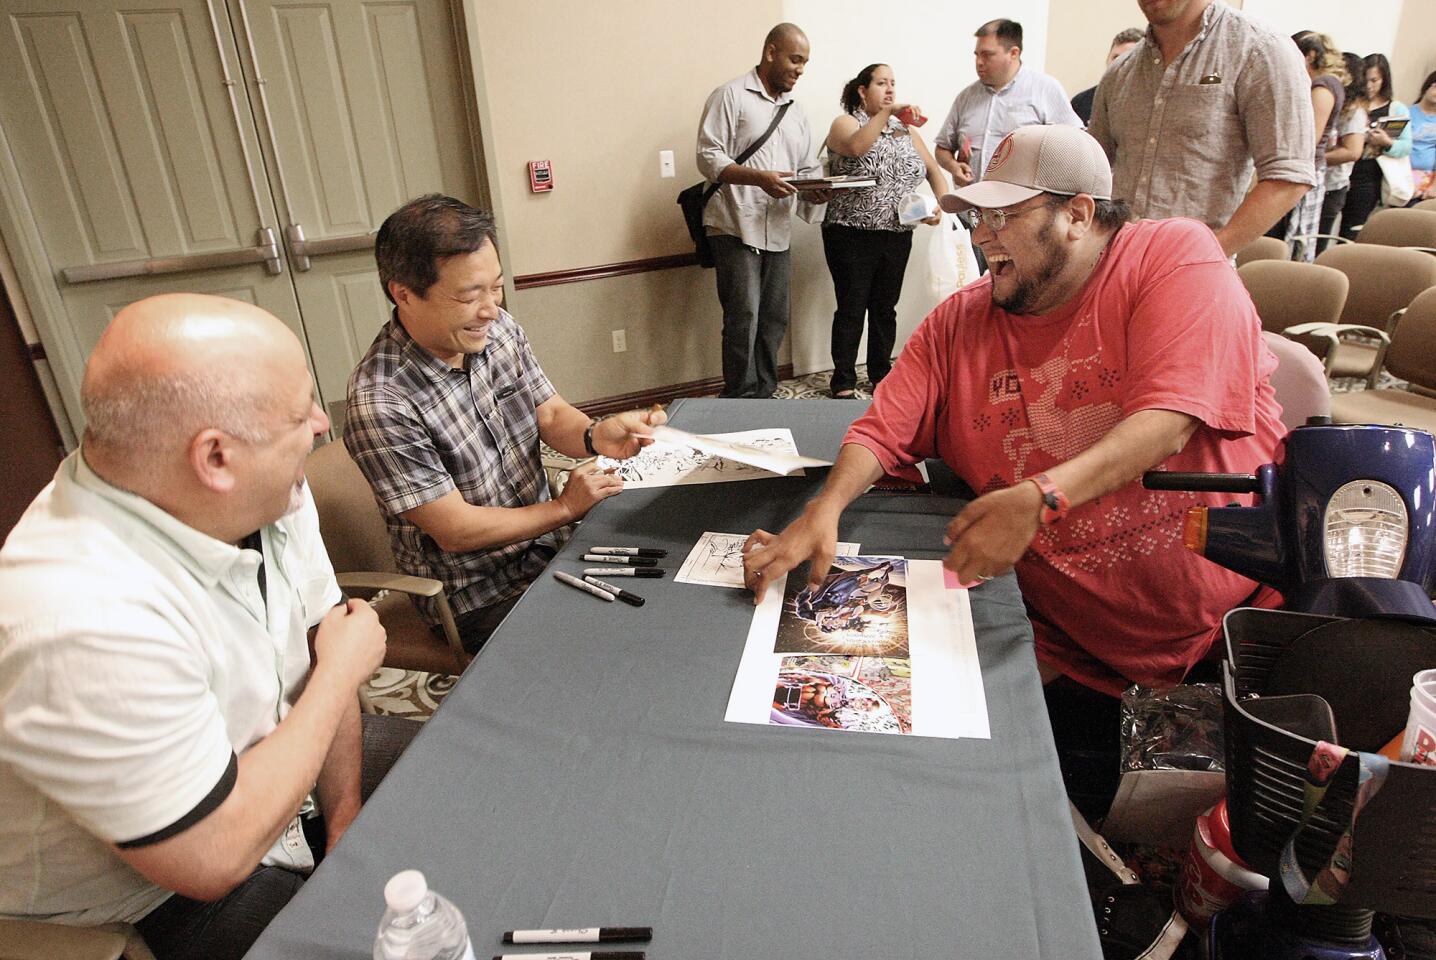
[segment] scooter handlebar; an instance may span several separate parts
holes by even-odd
[[[1259,492],[1259,477],[1255,474],[1230,474],[1160,471],[1149,471],[1143,474],[1143,485],[1145,489],[1158,490],[1200,492],[1253,493]]]

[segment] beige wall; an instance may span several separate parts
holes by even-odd
[[[820,140],[835,113],[841,82],[869,61],[892,62],[901,93],[940,118],[959,89],[972,81],[971,32],[986,19],[1009,15],[1024,23],[1028,63],[1053,74],[1072,94],[1098,81],[1111,37],[1125,27],[1145,25],[1135,0],[889,0],[876,20],[869,0],[734,0],[717,16],[668,0],[535,3],[524,0],[461,0],[476,70],[482,131],[506,271],[510,277],[683,253],[691,249],[675,201],[678,190],[698,179],[693,157],[695,128],[708,92],[757,63],[763,34],[775,23],[790,18],[806,28],[813,42],[813,60],[795,92]],[[518,291],[508,305],[526,329],[546,370],[564,396],[579,402],[718,376],[720,318],[711,270],[679,269]],[[834,302],[817,226],[797,223],[794,232],[793,319],[785,355],[800,372],[828,369],[828,331]],[[1403,99],[1432,63],[1429,22],[1418,14],[1436,0],[1375,0],[1398,42],[1393,58]],[[900,343],[937,299],[926,263],[934,231],[919,229],[899,310]],[[529,193],[525,164],[534,158],[553,161],[556,190],[539,196]],[[658,178],[658,150],[674,150],[677,177]],[[626,330],[629,352],[612,353],[611,331]],[[1335,0],[1312,0],[1322,11]]]
[[[1046,71],[1061,83],[1070,96],[1097,83],[1102,74],[1112,38],[1122,30],[1131,27],[1145,29],[1146,22],[1135,0],[1050,0],[1048,32],[1053,39],[1049,42],[1046,58]]]
[[[866,0],[735,0],[718,16],[701,15],[692,7],[657,0],[539,5],[513,0],[462,0],[478,77],[478,100],[506,271],[509,277],[682,253],[691,249],[675,201],[678,190],[698,179],[693,156],[696,125],[710,90],[756,64],[765,31],[785,18],[805,26],[813,42],[813,60],[796,93],[820,140],[837,111],[836,98],[843,81],[872,59],[893,62],[904,92],[940,118],[958,89],[972,81],[971,32],[984,20],[1010,12],[1028,25],[1029,46],[1039,58],[1045,41],[1046,0],[977,0],[959,5],[942,0],[893,0],[880,24],[872,21]],[[685,268],[517,291],[508,306],[525,327],[546,370],[564,396],[578,402],[720,375],[720,318],[712,271]],[[797,222],[795,226],[792,332],[784,355],[803,371],[826,368],[833,297],[817,226]],[[900,311],[900,335],[906,335],[935,303],[926,262],[933,231],[924,227],[916,241]],[[548,158],[554,165],[555,191],[540,196],[529,193],[525,163]],[[659,149],[674,150],[678,176],[667,180],[657,176]],[[610,332],[622,328],[627,334],[629,352],[613,354]]]
[[[1397,99],[1409,104],[1416,98],[1421,81],[1436,68],[1436,14],[1436,0],[1405,0],[1390,59],[1392,65],[1394,94]]]
[[[506,272],[508,277],[676,254],[692,250],[675,199],[679,189],[697,180],[693,145],[698,113],[710,89],[756,62],[764,31],[782,18],[779,0],[735,0],[724,17],[699,16],[666,0],[583,3],[533,4],[522,0],[464,0],[481,73],[480,111]],[[564,396],[578,402],[719,375],[719,316],[711,272],[691,267],[515,292],[508,306],[524,326],[546,371]],[[537,158],[553,162],[555,190],[545,195],[529,192],[526,163]],[[669,180],[658,177],[658,152],[674,150],[677,176]],[[629,352],[612,353],[611,330],[626,330]]]

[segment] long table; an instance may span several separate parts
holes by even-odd
[[[624,581],[648,600],[643,608],[596,600],[544,576],[527,592],[332,853],[249,953],[249,958],[367,958],[383,906],[382,885],[397,870],[416,867],[465,914],[477,958],[497,955],[506,929],[602,925],[652,925],[649,960],[833,960],[837,958],[1100,958],[1019,591],[1010,574],[974,589],[971,598],[992,737],[958,740],[728,724],[722,718],[754,607],[747,591],[674,583],[672,573],[702,532],[779,531],[815,492],[827,470],[810,476],[628,491],[595,507],[552,568],[578,573],[582,546],[610,543],[667,547],[666,579]],[[685,400],[670,408],[673,424],[700,433],[789,426],[804,454],[834,457],[847,424],[864,408],[857,402]],[[839,533],[868,552],[941,559],[943,527],[960,500],[870,492],[848,508]]]

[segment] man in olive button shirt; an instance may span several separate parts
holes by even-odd
[[[1103,146],[1113,164],[1114,195],[1128,203],[1138,218],[1192,217],[1209,224],[1229,257],[1267,231],[1316,182],[1313,158],[1315,151],[1309,80],[1295,45],[1218,0],[1137,0],[1150,25],[1142,42],[1107,72],[1099,85],[1088,130]],[[1248,193],[1254,169],[1258,182]]]

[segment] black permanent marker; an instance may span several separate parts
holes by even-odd
[[[658,568],[602,567],[589,567],[582,570],[585,575],[602,576],[636,577],[643,578],[660,578],[664,575],[664,571]]]
[[[644,598],[623,589],[617,586],[591,576],[585,575],[584,580],[590,584],[613,594],[618,599],[635,607],[642,606],[646,602]]]
[[[619,564],[640,567],[655,567],[658,562],[656,558],[621,556],[617,555],[588,553],[581,556],[584,561],[608,564]]]
[[[493,960],[645,960],[645,951],[596,951],[590,952],[580,951],[578,952],[509,954],[493,956]]]
[[[588,548],[589,553],[628,556],[633,556],[655,558],[662,558],[668,556],[668,550],[659,548],[619,547],[597,546]]]
[[[592,927],[588,928],[572,928],[517,930],[505,932],[501,942],[518,944],[535,943],[564,942],[586,943],[591,942],[634,941],[650,941],[652,937],[652,927]]]

